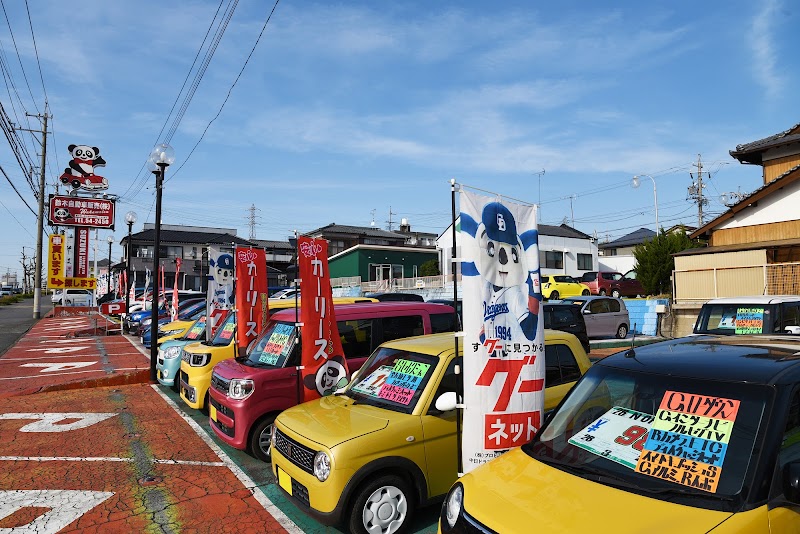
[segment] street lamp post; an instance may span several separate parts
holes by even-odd
[[[111,294],[111,267],[112,245],[114,241],[113,236],[108,236],[107,239],[109,249],[108,260],[107,283],[107,294]]]
[[[158,308],[160,247],[161,213],[162,190],[166,168],[175,161],[174,150],[170,145],[163,143],[154,148],[148,161],[148,169],[156,176],[156,202],[154,248],[154,269],[155,277],[151,308],[151,323],[150,378],[152,382],[157,382],[156,365],[158,349],[157,343],[158,327]]]
[[[132,227],[137,219],[137,214],[133,211],[128,211],[125,216],[125,220],[128,226],[128,237],[126,249],[126,272],[125,297],[126,307],[125,309],[126,317],[129,313],[130,301],[130,292],[128,286],[128,284],[132,283],[131,278],[131,237]]]
[[[636,175],[632,178],[631,185],[634,188],[638,188],[640,185],[640,177],[645,177],[650,178],[653,184],[654,197],[655,211],[655,230],[657,235],[660,230],[658,216],[658,209],[657,192],[655,180],[652,176],[645,174],[641,175]]]

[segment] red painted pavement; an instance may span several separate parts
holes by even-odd
[[[67,497],[61,495],[23,507],[15,513],[0,519],[0,528],[11,528],[44,518],[51,509],[52,526],[67,520],[58,532],[133,532],[156,531],[245,532],[284,532],[283,528],[224,463],[221,459],[148,384],[51,392],[6,398],[0,410],[0,495],[6,503],[41,491],[72,490]],[[82,413],[100,414],[101,421],[79,428]],[[60,413],[74,414],[70,418],[42,425],[43,414],[58,418]],[[82,498],[95,500],[82,511],[76,511]],[[40,431],[23,431],[33,425]],[[59,499],[66,500],[64,506],[58,506]]]

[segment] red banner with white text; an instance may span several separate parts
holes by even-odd
[[[249,345],[259,334],[268,320],[268,285],[266,259],[266,255],[263,249],[236,247],[235,254],[235,273],[236,287],[235,304],[237,316],[236,321],[239,326],[237,331],[239,354],[244,355]]]
[[[298,237],[298,256],[301,296],[301,321],[303,325],[301,332],[302,356],[303,402],[331,394],[339,388],[347,384],[349,375],[338,331],[332,300],[332,291],[328,269],[327,240]]]

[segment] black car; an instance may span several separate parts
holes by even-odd
[[[549,302],[544,304],[544,327],[564,331],[573,334],[577,337],[587,354],[591,351],[585,321],[581,311],[580,307],[569,303],[553,303]]]
[[[424,298],[419,294],[403,292],[389,292],[385,293],[369,293],[363,296],[367,298],[373,298],[379,301],[384,302],[406,301],[423,302]]]

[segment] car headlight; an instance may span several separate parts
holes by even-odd
[[[329,477],[331,468],[330,465],[330,458],[323,450],[316,453],[314,460],[314,473],[319,481],[324,482]]]
[[[240,400],[246,399],[248,397],[254,392],[254,384],[253,380],[247,379],[232,379],[229,386],[228,396],[233,399]]]
[[[164,359],[174,359],[180,357],[181,347],[179,346],[170,346],[164,351],[163,355]]]
[[[457,482],[447,495],[444,505],[444,518],[449,528],[453,528],[455,525],[461,512],[463,505],[463,486]]]
[[[211,358],[211,354],[207,353],[190,353],[190,358],[189,362],[191,366],[196,367],[201,367],[205,366],[209,363]]]

